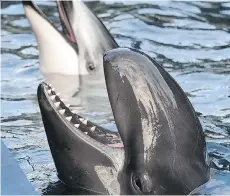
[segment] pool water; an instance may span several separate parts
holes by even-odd
[[[159,1],[138,2],[122,1],[117,2],[111,1],[91,2],[89,5],[103,22],[120,46],[131,47],[141,50],[160,62],[182,87],[192,103],[199,117],[205,132],[208,152],[211,160],[212,176],[211,181],[207,184],[194,191],[194,194],[230,194],[230,2],[181,2]],[[1,1],[1,103],[1,137],[19,163],[25,173],[38,192],[51,193],[50,186],[59,184],[54,163],[52,159],[43,126],[38,105],[36,93],[38,84],[44,79],[39,70],[39,59],[36,39],[25,16],[22,4],[18,2]],[[81,112],[89,118],[106,127],[116,129],[111,113],[108,100],[104,96],[100,96],[100,89],[96,89],[97,97],[86,93],[84,101],[79,102]],[[58,14],[54,2],[37,2],[41,9],[46,13],[56,26],[60,29]],[[62,190],[57,189],[55,194],[63,194]]]

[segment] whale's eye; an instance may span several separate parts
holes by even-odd
[[[152,192],[153,194],[154,192],[154,188],[155,188],[152,180],[150,176],[147,172],[140,172],[137,174],[133,173],[131,177],[132,180],[131,181],[134,191],[138,194],[148,194]]]
[[[132,176],[132,184],[136,192],[137,190],[138,193],[143,192],[142,185],[140,178],[134,174]]]
[[[87,67],[89,71],[93,71],[96,67],[95,66],[92,62],[89,62],[87,66]]]

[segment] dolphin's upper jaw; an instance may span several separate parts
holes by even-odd
[[[119,134],[105,129],[85,119],[81,116],[77,114],[69,108],[70,105],[64,103],[62,99],[60,98],[60,94],[55,92],[55,88],[53,88],[49,85],[45,83],[42,83],[43,87],[42,89],[47,99],[49,104],[52,108],[58,115],[60,119],[61,120],[66,123],[72,128],[69,129],[75,133],[80,131],[84,133],[86,137],[90,136],[90,137],[103,144],[108,145],[114,147],[120,147],[122,146],[122,142],[120,137]]]

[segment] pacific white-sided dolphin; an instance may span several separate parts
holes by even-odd
[[[24,5],[26,15],[31,25],[36,37],[38,44],[40,64],[40,69],[47,82],[52,84],[57,91],[66,96],[72,96],[79,91],[81,79],[81,75],[93,75],[98,81],[101,80],[101,85],[105,85],[103,68],[102,64],[103,54],[109,50],[118,47],[117,43],[103,24],[90,10],[82,1],[57,1],[58,8],[63,27],[63,31],[58,31],[52,23],[47,18],[43,12],[31,1],[22,1]]]

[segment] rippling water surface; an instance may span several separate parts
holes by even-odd
[[[94,2],[89,5],[101,19],[112,34],[120,46],[133,47],[141,50],[153,57],[164,66],[182,87],[187,94],[199,116],[205,132],[208,150],[213,168],[212,180],[198,191],[199,193],[226,194],[230,192],[230,65],[230,2],[188,2],[150,1],[145,3],[131,2]],[[49,149],[39,111],[36,94],[37,86],[43,79],[40,73],[38,55],[37,44],[28,22],[24,14],[24,10],[20,2],[1,2],[1,23],[2,27],[1,36],[1,64],[2,68],[1,87],[1,123],[2,127],[1,136],[7,146],[17,159],[29,179],[39,192],[46,191],[47,186],[58,181],[54,164]],[[101,107],[86,110],[83,106],[81,111],[92,118],[97,117],[96,122],[105,126],[114,127],[110,112],[101,111]],[[58,14],[54,2],[38,2],[38,4],[54,23],[60,28]],[[91,102],[97,102],[91,96]],[[109,104],[105,100],[104,105]]]

